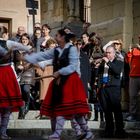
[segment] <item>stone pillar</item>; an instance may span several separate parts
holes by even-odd
[[[132,44],[133,32],[133,0],[125,0],[125,7],[124,14],[123,29],[123,39],[125,50],[128,50],[129,49],[129,45]]]
[[[80,4],[79,6],[80,0],[67,0],[68,9],[68,13],[67,17],[68,17],[66,21],[63,23],[63,26],[65,26],[69,27],[72,31],[73,32],[75,33],[77,37],[80,37],[83,31],[83,22],[80,21]],[[81,10],[83,10],[82,8]]]
[[[80,8],[79,0],[76,0],[75,3],[75,16],[77,20],[80,20],[80,15],[79,6]]]
[[[129,48],[129,45],[132,44],[133,30],[133,12],[132,14],[133,10],[133,0],[125,0],[124,5],[124,11],[123,26],[123,36],[124,48],[126,51],[127,52]],[[129,110],[129,93],[128,86],[130,85],[125,85],[125,86],[122,91],[122,108],[124,111]]]
[[[70,22],[74,20],[75,14],[75,1],[73,0],[67,0],[68,8],[68,21]]]

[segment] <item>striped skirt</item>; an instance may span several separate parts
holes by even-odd
[[[19,86],[14,72],[10,65],[6,66],[0,66],[0,108],[11,108],[11,111],[18,111],[19,109],[19,107],[23,106],[23,103],[21,95],[20,88]]]
[[[59,85],[55,86],[54,87],[55,81],[55,79],[50,83],[45,99],[42,104],[40,111],[40,114],[48,116],[52,118],[59,116],[63,116],[66,118],[70,118],[77,114],[81,115],[85,115],[88,114],[89,110],[86,97],[86,92],[85,92],[83,84],[77,73],[74,73],[70,75],[61,83],[60,81]],[[55,90],[53,89],[56,88]]]

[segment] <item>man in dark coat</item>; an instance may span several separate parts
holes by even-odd
[[[106,57],[103,57],[102,60],[103,60],[101,64],[99,64],[99,63],[95,66],[100,68],[98,70],[98,75],[99,95],[99,99],[102,107],[105,114],[105,119],[106,123],[105,134],[106,137],[113,137],[114,135],[114,127],[115,129],[116,128],[115,132],[115,136],[118,137],[125,137],[125,133],[123,123],[123,118],[121,108],[121,89],[120,91],[121,80],[120,75],[123,68],[123,62],[115,58],[115,50],[114,46],[109,46],[106,50]],[[114,119],[115,121],[115,127],[114,126]]]

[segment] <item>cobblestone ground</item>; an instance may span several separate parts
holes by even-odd
[[[93,132],[95,136],[94,140],[125,140],[125,139],[128,140],[140,140],[140,131],[135,131],[131,132],[133,131],[129,132],[128,130],[127,134],[128,132],[128,137],[124,139],[117,139],[115,138],[110,139],[106,139],[102,137],[103,135],[103,131],[96,130],[95,132],[93,129]],[[22,136],[22,134],[21,134],[17,136],[11,134],[13,133],[10,133],[10,136],[12,136],[12,140],[42,140],[42,137],[40,136],[44,135],[42,132],[41,135],[31,134],[32,135],[28,134],[28,136]],[[68,131],[64,131],[62,134],[62,136],[61,140],[76,140],[76,137],[73,135],[76,134],[72,131],[71,130],[67,130]],[[47,134],[45,133],[45,135],[47,135],[51,134],[49,133],[51,132],[47,132]]]
[[[22,138],[24,137],[20,138],[22,137],[18,137],[16,138],[12,138],[12,140],[42,140],[41,137],[26,137]],[[112,139],[98,138],[94,138],[94,140],[138,140],[140,139],[133,138],[119,139],[112,138]],[[74,139],[71,137],[72,138],[68,137],[70,138],[67,137],[65,138],[60,139],[63,140],[77,140],[75,139]]]

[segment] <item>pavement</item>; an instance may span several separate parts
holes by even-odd
[[[12,140],[42,140],[42,136],[45,135],[50,135],[51,133],[50,129],[44,129],[39,132],[41,133],[37,133],[33,132],[33,129],[32,131],[28,130],[27,129],[28,133],[28,136],[27,134],[25,135],[24,136],[23,130],[8,130],[9,137],[10,135],[12,138]],[[126,140],[124,139],[129,140],[140,140],[140,131],[135,131],[137,130],[133,131],[132,130],[127,131],[128,135],[128,137],[126,138],[121,139],[113,138],[108,139],[103,137],[104,131],[100,129],[101,130],[92,130],[92,131],[95,136],[94,140]],[[73,130],[71,129],[65,129],[62,134],[61,140],[76,140],[75,134]],[[22,131],[17,133],[16,133],[17,131]],[[20,134],[21,135],[16,135],[16,134]],[[36,129],[35,131],[37,131]]]
[[[11,116],[10,122],[8,128],[8,135],[12,137],[12,140],[42,140],[42,136],[45,135],[50,135],[51,133],[50,127],[51,128],[49,120],[40,120],[36,119],[36,115],[37,117],[39,113],[38,111],[29,111],[29,112],[26,116],[25,120],[18,120],[17,118],[18,114],[17,113],[13,113]],[[140,140],[140,121],[138,122],[124,122],[126,131],[127,131],[128,135],[128,137],[124,139],[129,140]],[[97,122],[91,121],[88,122],[89,128],[91,128],[93,132],[93,133],[95,136],[94,140],[108,140],[108,139],[103,138],[103,132],[104,134],[103,127],[104,129],[104,124],[100,123],[100,121]],[[76,140],[75,134],[73,130],[71,129],[71,125],[69,121],[66,121],[64,129],[61,140]],[[120,139],[112,138],[111,140],[122,140]],[[94,115],[95,114],[91,115],[94,116]],[[92,117],[91,120],[93,119]]]

